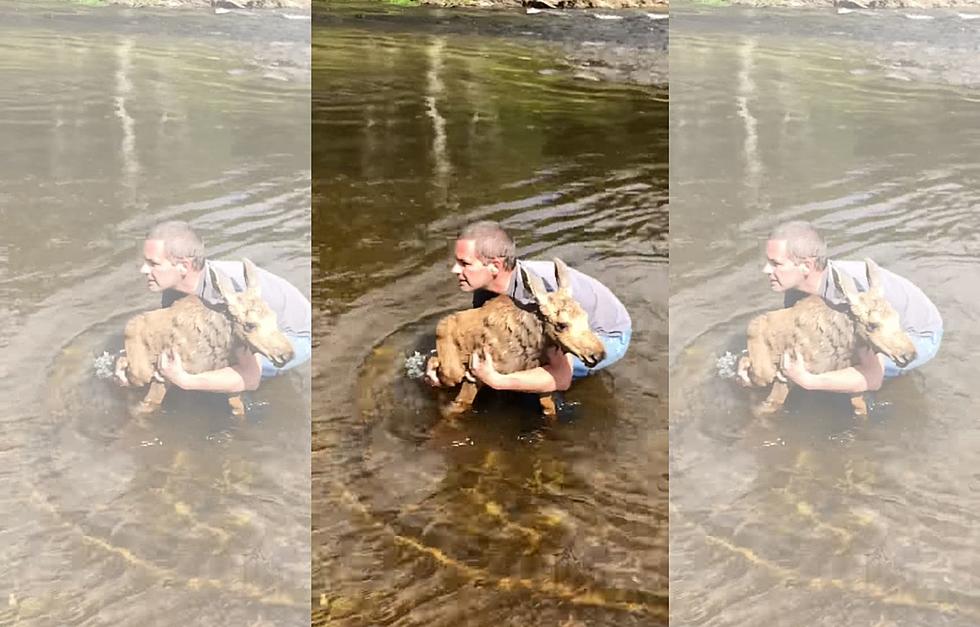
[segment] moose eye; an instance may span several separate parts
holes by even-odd
[[[556,331],[561,332],[565,331],[568,327],[567,323],[561,322],[556,322],[554,326],[555,326]]]
[[[873,332],[879,329],[880,325],[879,323],[869,323],[867,326],[868,330]]]
[[[251,332],[255,330],[257,326],[256,324],[249,322],[244,324],[244,330],[247,332]]]

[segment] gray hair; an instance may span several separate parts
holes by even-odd
[[[203,269],[205,261],[205,247],[202,240],[186,221],[169,221],[155,225],[146,236],[146,240],[159,240],[164,242],[165,251],[169,259],[186,258],[191,260],[192,268],[196,270]]]
[[[461,230],[457,238],[459,240],[474,240],[477,254],[483,261],[498,258],[503,260],[504,269],[513,270],[516,266],[516,244],[507,232],[496,221],[480,221],[468,225]]]
[[[792,221],[778,225],[769,236],[769,240],[781,240],[787,242],[787,252],[794,261],[801,261],[807,259],[813,259],[815,268],[822,271],[827,265],[827,246],[825,241],[815,228],[807,221]]]

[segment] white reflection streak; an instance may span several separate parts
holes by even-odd
[[[133,42],[131,38],[122,39],[116,49],[118,64],[115,76],[116,89],[115,104],[115,112],[121,123],[123,137],[121,147],[121,155],[123,163],[123,172],[126,186],[131,189],[135,189],[135,177],[140,169],[135,150],[135,140],[134,121],[126,109],[127,98],[133,93],[133,87],[130,79],[131,65],[131,51]]]
[[[445,38],[433,38],[427,49],[430,65],[427,74],[427,95],[425,100],[427,105],[427,112],[433,123],[433,129],[434,139],[432,151],[435,164],[435,184],[444,191],[447,187],[451,167],[447,151],[446,140],[445,120],[439,112],[436,104],[438,96],[443,95],[445,88],[441,76],[443,64],[443,52],[445,45]]]
[[[739,71],[737,77],[737,95],[736,99],[738,114],[743,120],[745,135],[745,139],[743,151],[746,163],[746,187],[752,191],[757,200],[759,191],[762,166],[758,152],[757,120],[750,112],[748,102],[750,97],[755,96],[756,86],[751,77],[753,56],[755,45],[753,40],[746,38],[738,48]]]

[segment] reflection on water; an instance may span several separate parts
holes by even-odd
[[[817,28],[806,16],[781,22],[788,35],[769,34],[737,11],[723,24],[714,16],[673,15],[671,57],[672,101],[671,400],[671,625],[832,625],[853,624],[976,625],[980,620],[978,590],[978,428],[971,409],[971,369],[978,317],[976,296],[962,287],[980,268],[976,206],[980,200],[980,112],[975,91],[945,85],[903,81],[885,71],[871,71],[843,44],[810,37]],[[940,356],[913,375],[891,382],[875,396],[870,421],[854,422],[846,399],[794,392],[786,411],[769,427],[751,419],[749,396],[716,374],[718,357],[744,347],[745,326],[753,314],[782,305],[762,275],[764,239],[774,224],[791,219],[812,220],[829,238],[832,258],[869,257],[918,283],[940,308],[947,326]]]
[[[249,257],[304,289],[309,283],[309,83],[300,61],[284,81],[268,77],[270,40],[297,42],[280,48],[283,67],[302,56],[304,26],[250,27],[244,36],[235,24],[207,15],[171,15],[110,9],[96,11],[59,4],[45,7],[17,5],[0,9],[0,63],[6,86],[0,98],[0,128],[8,154],[0,180],[0,396],[0,482],[5,486],[0,511],[0,588],[6,592],[0,624],[58,625],[203,624],[305,624],[309,614],[309,370],[273,381],[251,396],[253,412],[245,423],[231,420],[223,398],[170,394],[163,412],[138,423],[128,417],[126,395],[94,376],[93,357],[120,345],[123,323],[132,314],[159,305],[139,274],[141,236],[156,222],[177,217],[198,226],[215,257]]]
[[[369,626],[384,623],[428,625],[490,624],[651,625],[666,620],[666,256],[666,93],[650,89],[578,82],[541,73],[549,60],[506,40],[351,29],[338,25],[314,29],[314,293],[321,308],[313,373],[318,400],[313,409],[313,623]],[[469,305],[449,273],[449,244],[460,226],[476,219],[499,219],[516,234],[521,252],[534,257],[557,256],[608,284],[630,310],[635,326],[630,354],[606,373],[576,385],[566,396],[575,406],[567,423],[545,430],[536,405],[483,397],[477,412],[454,427],[439,424],[435,397],[405,373],[405,356],[431,347],[438,316]]]

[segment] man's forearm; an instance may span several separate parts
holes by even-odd
[[[548,393],[560,389],[554,377],[545,367],[537,367],[529,370],[506,374],[498,374],[489,385],[495,389],[532,393]]]
[[[804,381],[800,382],[801,387],[809,390],[856,394],[870,390],[869,382],[861,371],[854,367],[848,367],[840,370],[817,374],[810,374]]]
[[[186,374],[177,384],[181,389],[232,394],[247,391],[249,387],[241,373],[233,367],[227,367],[198,374]]]

